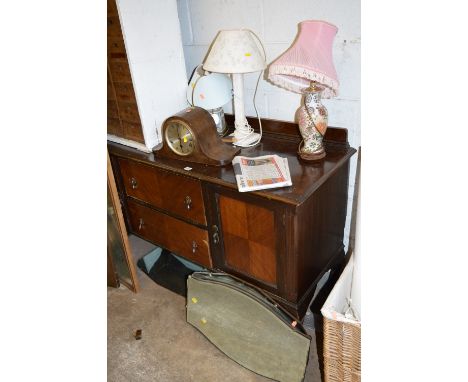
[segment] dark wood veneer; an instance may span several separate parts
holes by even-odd
[[[170,248],[174,253],[184,257],[206,267],[211,268],[212,265],[209,253],[209,243],[207,231],[135,202],[130,200],[128,203],[128,208],[131,231],[135,234],[155,244],[166,248]]]
[[[206,226],[206,220],[203,199],[200,182],[197,180],[157,169],[146,165],[123,159],[119,159],[119,164],[125,189],[126,195],[133,197],[180,216]]]
[[[220,221],[223,234],[225,255],[225,265],[233,268],[246,275],[271,284],[276,285],[276,253],[275,220],[274,211],[254,204],[239,200],[234,199],[224,195],[220,195],[218,202],[221,221]]]
[[[303,318],[314,292],[317,282],[324,273],[344,260],[343,239],[348,195],[349,160],[356,150],[348,146],[346,129],[329,127],[325,136],[327,156],[322,160],[314,163],[302,162],[296,154],[300,137],[297,124],[265,119],[262,122],[264,135],[260,144],[253,148],[243,148],[239,155],[254,156],[273,154],[287,157],[293,185],[289,187],[245,193],[238,193],[232,165],[218,167],[162,158],[114,143],[109,143],[109,150],[115,170],[123,204],[127,215],[134,219],[136,202],[132,197],[140,198],[153,205],[158,217],[166,216],[184,223],[183,227],[192,226],[206,235],[208,253],[212,269],[224,271],[260,288],[298,318]],[[189,184],[195,181],[199,186],[205,220],[202,226],[199,219],[184,220],[186,216],[175,213],[171,195],[164,194],[164,186],[174,191],[174,186],[168,181],[161,182],[158,188],[148,187],[145,198],[125,193],[126,170],[122,163],[128,163],[137,168],[143,166],[150,172],[167,172],[182,179],[181,187],[186,190],[185,180]],[[170,236],[169,231],[183,229],[167,224],[161,230]],[[158,203],[155,196],[147,196],[156,193],[167,201]],[[137,234],[134,221],[130,221],[130,231]],[[174,250],[175,243],[167,243],[167,249]],[[255,119],[248,118],[251,125],[256,128]],[[152,242],[163,245],[162,238]],[[190,171],[184,170],[187,166],[192,167]],[[198,227],[189,222],[197,221]],[[151,239],[155,231],[146,238]],[[149,180],[153,175],[145,175]],[[227,116],[228,123],[231,117]]]

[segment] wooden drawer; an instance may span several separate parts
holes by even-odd
[[[124,121],[122,121],[123,132],[125,133],[125,137],[128,139],[136,141],[142,143],[144,143],[144,138],[142,128],[140,123],[132,123]]]
[[[159,212],[129,200],[128,202],[129,218],[131,227],[130,230],[135,234],[189,260],[211,269],[212,265],[209,253],[209,245],[208,232],[205,230]]]
[[[109,118],[113,118],[117,119],[119,118],[119,114],[116,102],[112,100],[108,100],[107,103],[107,115]]]
[[[123,38],[119,37],[109,37],[108,35],[107,42],[107,50],[110,57],[111,58],[125,58],[126,56],[125,44],[124,43]]]
[[[113,88],[112,89],[112,84],[108,82],[107,85],[107,100],[111,100],[115,101],[116,99]]]
[[[127,61],[109,61],[109,65],[111,74],[112,74],[112,80],[115,82],[132,82],[131,76],[129,68]]]
[[[120,116],[122,120],[130,122],[139,123],[140,123],[140,118],[138,110],[136,103],[118,102]]]
[[[107,35],[110,36],[114,37],[118,37],[123,40],[123,38],[121,30],[120,23],[118,15],[113,15],[115,16],[108,16],[107,19]]]
[[[112,81],[110,76],[109,69],[107,69],[107,99],[110,100],[116,100],[116,98],[112,84]]]
[[[198,223],[206,226],[206,218],[200,181],[168,172],[156,168],[123,159],[119,159],[119,163],[126,194],[133,197],[181,217],[186,218]]]
[[[107,119],[107,132],[110,134],[112,134],[120,137],[123,136],[123,132],[121,124],[119,119],[112,118],[108,116]]]
[[[116,1],[114,0],[107,0],[107,14],[108,16],[113,15],[118,15],[117,7],[116,5]]]
[[[114,86],[116,94],[116,96],[119,101],[130,102],[136,103],[135,95],[132,83],[130,82],[114,82]]]

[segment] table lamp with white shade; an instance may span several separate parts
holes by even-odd
[[[299,32],[291,47],[271,64],[268,70],[268,79],[276,85],[291,91],[304,95],[304,104],[299,110],[299,128],[303,139],[297,152],[302,159],[311,161],[322,159],[326,155],[323,144],[323,138],[328,125],[328,114],[326,108],[321,102],[321,98],[330,98],[337,95],[339,84],[333,61],[332,53],[333,41],[338,29],[334,25],[324,21],[308,20],[300,23]]]
[[[227,132],[227,127],[224,115],[223,106],[227,104],[232,98],[232,83],[228,75],[219,73],[210,73],[203,70],[202,65],[198,65],[195,69],[189,82],[187,89],[187,101],[192,106],[197,106],[206,109],[212,116],[215,122],[218,134],[222,136]]]
[[[244,101],[243,74],[253,72],[265,70],[266,65],[266,61],[264,50],[259,39],[252,31],[244,29],[236,30],[222,30],[217,34],[203,65],[204,70],[211,72],[232,74],[232,78],[234,98],[235,130],[233,134],[233,144],[242,147],[249,147],[258,143],[261,139],[261,135],[254,132],[252,127],[249,125],[245,116]]]

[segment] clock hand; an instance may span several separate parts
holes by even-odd
[[[183,139],[181,135],[181,126],[179,126],[178,130],[177,130],[179,138],[180,149],[183,153],[184,152],[183,145]]]
[[[180,148],[183,153],[184,149],[183,151],[183,144],[182,146],[183,140],[183,139],[181,135],[181,130],[182,130],[180,126],[179,125],[178,132],[179,138]]]
[[[181,127],[179,124],[177,131],[179,138],[180,143],[182,141],[181,132]]]

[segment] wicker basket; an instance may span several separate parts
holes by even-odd
[[[347,318],[341,313],[346,303],[346,299],[349,295],[353,275],[352,268],[352,261],[350,261],[346,267],[322,308],[324,332],[324,378],[325,382],[361,382],[361,323]]]
[[[324,368],[325,382],[361,382],[361,329],[360,324],[347,323],[329,319],[324,317]]]

